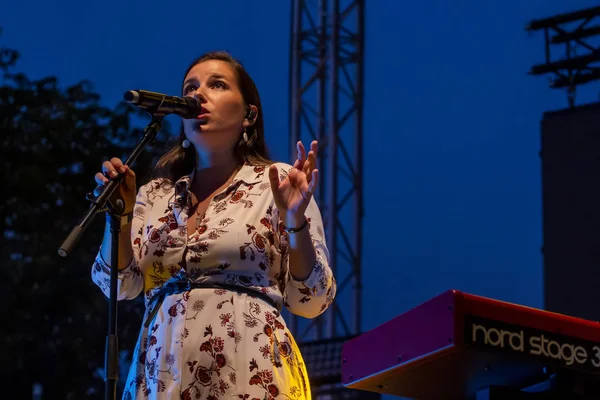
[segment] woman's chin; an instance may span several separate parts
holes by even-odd
[[[206,127],[207,121],[205,120],[193,120],[189,127],[195,132],[202,132],[206,130],[207,130],[207,125]]]

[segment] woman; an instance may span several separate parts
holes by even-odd
[[[258,399],[281,398],[310,399],[308,378],[300,352],[279,311],[284,305],[293,313],[310,319],[319,315],[332,303],[337,285],[330,269],[321,215],[312,196],[319,177],[316,162],[317,143],[313,142],[307,155],[302,143],[298,142],[298,158],[293,166],[269,161],[265,142],[261,103],[255,84],[242,66],[227,53],[214,51],[193,62],[185,73],[182,95],[195,97],[203,107],[198,118],[183,120],[179,143],[159,160],[152,180],[136,192],[135,173],[116,158],[103,163],[101,173],[96,174],[96,195],[110,179],[122,174],[124,178],[115,195],[124,199],[126,212],[119,244],[119,300],[136,298],[143,290],[147,307],[124,393],[124,399]],[[110,233],[108,229],[92,270],[92,279],[108,296],[110,276]]]

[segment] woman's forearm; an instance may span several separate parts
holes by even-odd
[[[307,224],[301,231],[294,233],[288,233],[289,243],[289,269],[291,274],[294,279],[300,281],[305,280],[309,276],[313,269],[316,261],[316,254]],[[291,216],[287,216],[282,219],[285,226],[294,228],[299,227],[306,222],[305,217],[299,218]]]

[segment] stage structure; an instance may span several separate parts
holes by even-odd
[[[544,113],[541,124],[541,149],[543,209],[544,306],[547,310],[595,321],[600,320],[600,291],[596,288],[600,278],[600,103],[575,105],[575,95],[577,87],[600,79],[600,68],[593,64],[600,61],[600,49],[589,44],[592,40],[600,38],[600,6],[530,22],[526,29],[530,31],[544,30],[545,39],[546,62],[532,67],[530,73],[534,75],[553,74],[556,78],[551,81],[550,88],[566,89],[568,96],[568,108]],[[550,54],[558,46],[565,46],[564,59],[553,60]]]
[[[364,24],[364,1],[351,1],[331,0],[309,1],[295,0],[292,4],[292,24],[290,66],[290,150],[292,162],[296,155],[296,143],[300,140],[307,145],[313,140],[319,140],[320,183],[316,196],[322,210],[331,262],[338,284],[338,301],[321,317],[303,326],[299,318],[291,318],[292,327],[299,340],[332,338],[357,334],[361,328],[361,244],[363,205],[362,184],[363,62]],[[352,297],[346,297],[352,287]]]
[[[532,75],[539,75],[552,74],[556,76],[550,83],[550,88],[559,88],[567,90],[569,106],[574,108],[575,104],[576,86],[600,79],[600,67],[593,64],[600,62],[600,48],[591,44],[590,39],[600,37],[600,6],[558,15],[544,19],[532,20],[526,27],[526,31],[533,32],[543,30],[545,41],[545,63],[534,65],[529,72]],[[556,48],[564,48],[564,58],[556,60],[552,53],[556,54]]]
[[[291,14],[290,73],[290,158],[293,162],[297,154],[296,143],[301,140],[307,148],[314,139],[319,141],[318,161],[321,180],[315,197],[322,210],[331,265],[339,286],[335,303],[319,318],[308,320],[289,315],[287,320],[303,351],[311,379],[314,396],[357,398],[361,392],[340,390],[341,346],[346,340],[359,334],[361,330],[361,287],[363,192],[363,152],[364,46],[364,0],[293,0]]]

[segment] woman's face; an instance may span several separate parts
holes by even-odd
[[[193,119],[184,119],[183,124],[185,136],[195,146],[198,151],[221,152],[233,149],[245,127],[249,125],[246,115],[247,107],[244,101],[239,87],[237,74],[233,66],[226,62],[218,60],[208,60],[200,63],[191,68],[184,81],[182,92],[184,96],[196,97],[202,107],[201,114]]]

